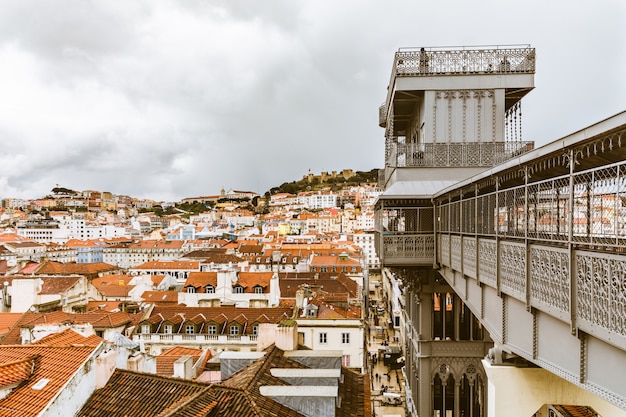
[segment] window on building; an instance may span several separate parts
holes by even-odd
[[[208,293],[215,293],[215,288],[211,285],[207,285],[205,288],[205,292]]]
[[[324,266],[320,267],[320,272],[328,272],[328,268],[327,266]]]
[[[254,289],[254,293],[257,294],[262,294],[263,292],[263,287],[259,286],[255,286]]]
[[[193,325],[186,325],[185,328],[185,333],[188,334],[194,334],[195,332],[195,326]]]
[[[239,326],[237,325],[231,325],[230,328],[230,335],[238,335],[239,333]]]
[[[254,335],[258,335],[259,327],[258,325],[254,325],[252,328],[252,334]]]
[[[194,287],[190,286],[188,287],[187,288],[187,293],[195,293],[196,291],[196,289]]]
[[[455,330],[454,309],[454,296],[450,293],[433,293],[433,318],[432,322],[433,326],[433,338],[436,340],[454,339]]]
[[[341,336],[341,340],[342,344],[349,344],[350,342],[350,333],[342,333]]]
[[[342,355],[342,365],[345,367],[350,367],[350,355]]]
[[[215,325],[209,325],[208,328],[208,334],[213,335],[217,334],[217,326]]]
[[[238,285],[233,288],[233,292],[237,294],[240,294],[244,293],[244,288],[242,286]]]
[[[173,330],[173,326],[171,325],[165,325],[164,328],[164,333],[167,334],[172,334]]]
[[[151,326],[149,325],[142,325],[141,328],[141,333],[144,334],[150,334],[151,332]]]
[[[319,334],[319,343],[322,344],[327,344],[327,333],[324,332]]]

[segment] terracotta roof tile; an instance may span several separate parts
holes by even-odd
[[[190,272],[188,277],[183,286],[183,287],[187,287],[202,288],[208,285],[212,285],[213,287],[217,287],[217,272]]]
[[[94,352],[95,347],[86,345],[78,346],[66,346],[62,347],[39,344],[32,344],[28,345],[19,345],[0,346],[0,363],[5,363],[21,360],[35,356],[39,356],[39,365],[32,376],[23,384],[14,390],[6,397],[0,400],[0,410],[10,413],[5,415],[30,416],[37,416],[59,392],[74,374]],[[40,389],[33,389],[34,385],[45,380],[49,381]]]
[[[205,352],[201,349],[189,348],[180,346],[176,346],[163,352],[158,356],[156,358],[156,374],[163,376],[174,376],[174,363],[183,356],[188,355],[192,357],[194,364],[196,363]],[[204,360],[210,359],[211,355],[209,352]],[[205,367],[202,365],[201,369]]]
[[[156,375],[139,373],[117,369],[104,387],[95,391],[77,415],[79,417],[125,417],[129,416],[138,417],[149,417],[162,416],[163,412],[174,405],[179,405],[207,392],[209,385],[173,378],[167,378]]]
[[[4,312],[0,314],[0,335],[4,335],[8,333],[11,328],[21,319],[24,313],[14,313]]]

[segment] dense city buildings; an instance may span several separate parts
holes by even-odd
[[[0,304],[0,345],[18,361],[0,364],[0,375],[20,373],[15,382],[53,379],[59,347],[64,343],[85,346],[60,380],[49,386],[51,400],[42,397],[37,409],[22,403],[23,390],[5,389],[3,404],[15,412],[32,409],[34,415],[58,415],[59,410],[67,410],[68,415],[96,415],[135,406],[118,400],[101,410],[103,399],[111,395],[121,398],[140,388],[133,383],[176,388],[178,392],[152,399],[145,409],[156,410],[166,405],[186,414],[195,407],[180,401],[186,389],[197,403],[210,402],[214,413],[231,407],[233,401],[223,397],[228,392],[263,403],[287,416],[371,416],[372,410],[371,384],[365,345],[369,331],[366,321],[370,269],[379,266],[373,244],[373,203],[380,192],[374,183],[260,196],[253,192],[225,190],[214,196],[186,198],[177,203],[143,200],[92,190],[78,192],[57,187],[44,199],[30,200],[4,198],[0,212],[0,271],[3,276]],[[304,182],[353,177],[351,169],[341,172],[308,177]],[[257,374],[261,387],[252,381],[243,383],[250,371],[265,366],[267,375]],[[43,360],[46,367],[33,373],[31,360]],[[21,355],[11,353],[19,347],[33,345]],[[245,404],[253,415],[260,415],[252,404]],[[72,408],[63,406],[76,393]],[[91,371],[75,372],[82,365]]]

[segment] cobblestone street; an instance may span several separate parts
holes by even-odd
[[[372,282],[377,290],[371,294],[370,305],[375,307],[368,309],[368,327],[369,333],[367,362],[371,380],[373,415],[378,417],[385,416],[405,416],[405,405],[403,383],[404,383],[401,369],[394,369],[383,362],[383,354],[393,347],[401,347],[399,343],[395,342],[393,331],[389,329],[389,315],[386,308],[381,308],[379,314],[377,306],[383,306],[383,295],[379,276],[373,275]],[[379,284],[375,285],[377,279]]]

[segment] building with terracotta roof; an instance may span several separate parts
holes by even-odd
[[[205,369],[206,362],[212,357],[210,350],[206,349],[205,350],[180,346],[176,346],[164,351],[156,357],[156,374],[167,377],[175,377],[195,380]]]
[[[136,326],[132,333],[132,340],[142,345],[146,352],[156,355],[174,346],[182,346],[203,349],[210,349],[214,352],[219,352],[224,350],[247,351],[256,350],[260,324],[268,323],[276,325],[281,321],[293,316],[293,308],[284,307],[264,308],[210,307],[162,306],[156,304]]]
[[[280,295],[277,274],[273,272],[251,272],[222,271],[218,272],[191,272],[183,285],[182,292],[179,293],[179,303],[192,307],[202,307],[231,305],[239,307],[273,307],[278,305]]]
[[[199,261],[175,260],[177,261],[151,261],[143,263],[132,268],[130,268],[129,273],[135,275],[147,275],[151,276],[158,275],[164,275],[173,278],[179,287],[183,285],[191,272],[197,272],[201,271]]]
[[[69,328],[86,337],[97,336],[109,340],[116,334],[123,334],[127,328],[134,326],[141,318],[142,314],[132,314],[124,312],[107,312],[103,310],[95,310],[88,313],[77,314],[55,311],[47,313],[27,312],[20,316],[1,340],[0,344],[24,344],[31,343]]]
[[[141,240],[130,243],[127,243],[109,246],[103,249],[103,261],[124,268],[133,268],[142,264],[154,261],[170,261],[178,259],[189,250],[181,240]]]
[[[84,311],[88,300],[87,279],[82,276],[14,276],[6,287],[6,293],[5,304],[9,304],[11,312],[24,312],[29,310],[38,311],[48,311],[59,309],[67,312]]]
[[[4,246],[8,251],[13,252],[16,256],[18,261],[33,261],[38,262],[45,256],[46,250],[46,246],[40,243],[33,241],[27,240],[29,241],[8,242],[4,242]]]
[[[81,417],[150,417],[158,415],[176,417],[206,417],[210,416],[237,417],[368,417],[372,415],[369,382],[368,376],[343,368],[337,354],[327,353],[322,355],[300,350],[283,350],[271,345],[266,351],[237,357],[230,352],[220,355],[222,374],[226,379],[221,383],[209,385],[177,378],[169,378],[120,370],[116,370],[104,387],[94,392],[77,415]]]
[[[354,281],[341,274],[337,279],[328,277],[322,278],[284,277],[280,279],[281,289],[281,304],[294,305],[298,309],[298,313],[294,318],[298,326],[298,344],[317,351],[342,351],[342,364],[347,367],[363,371],[365,365],[363,353],[363,345],[365,338],[365,325],[363,321],[363,304],[360,289]],[[304,274],[286,274],[287,276]]]
[[[143,300],[141,296],[146,291],[150,291],[154,289],[154,284],[150,276],[146,275],[142,275],[134,276],[122,274],[113,274],[91,280],[88,285],[89,289],[89,297],[94,300],[132,302],[139,303]]]
[[[71,416],[76,414],[95,390],[105,383],[114,368],[105,365],[112,355],[105,352],[105,345],[101,339],[96,337],[86,338],[75,333],[71,330],[67,330],[61,334],[47,338],[38,343],[26,345],[0,345],[0,415],[33,417]]]
[[[92,263],[82,263],[72,262],[64,263],[47,259],[44,259],[36,269],[32,271],[32,274],[37,275],[46,275],[50,276],[55,275],[79,275],[83,276],[89,280],[109,274],[121,273],[121,269],[116,266],[102,262]]]

